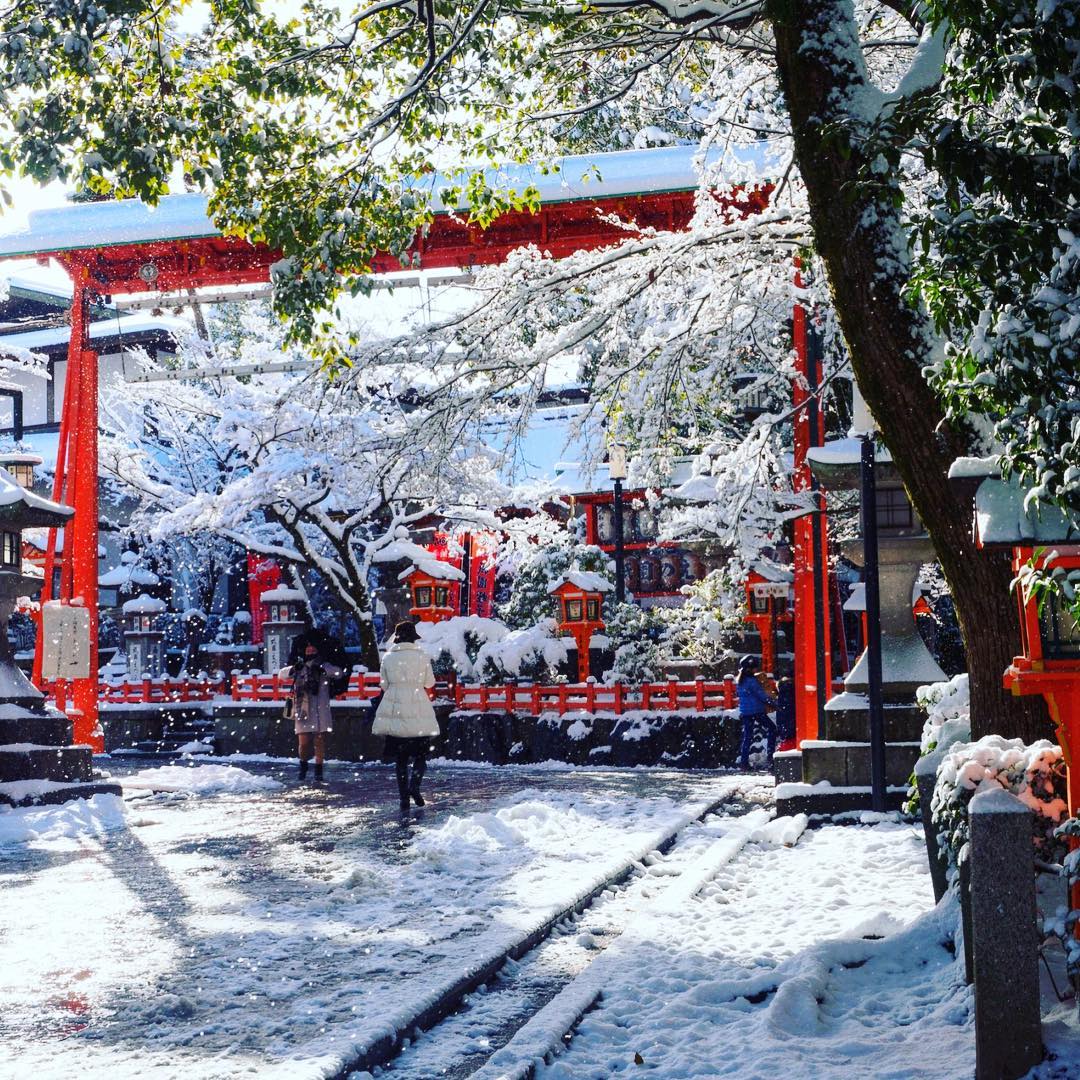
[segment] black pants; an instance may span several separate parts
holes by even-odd
[[[403,800],[412,792],[418,792],[426,769],[427,756],[431,740],[427,737],[402,737],[386,736],[386,746],[394,755],[396,776],[400,795]],[[409,765],[410,758],[412,763],[412,774],[410,780]]]

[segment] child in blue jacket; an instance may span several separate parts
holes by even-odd
[[[737,686],[740,716],[743,727],[739,766],[743,769],[749,768],[749,755],[755,732],[759,725],[765,729],[768,761],[771,765],[776,746],[777,734],[776,728],[768,717],[768,711],[775,708],[777,703],[764,689],[754,673],[758,660],[749,654],[740,659]]]

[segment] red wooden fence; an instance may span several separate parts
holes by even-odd
[[[576,684],[482,686],[449,682],[436,684],[431,697],[453,701],[458,710],[509,712],[537,715],[547,712],[563,715],[576,711],[613,713],[619,715],[632,710],[665,711],[700,711],[737,708],[737,695],[733,675],[714,682],[700,677],[687,683],[673,680],[631,686],[619,683],[609,686],[591,682]],[[99,700],[102,705],[204,702],[225,698],[236,701],[263,702],[285,701],[291,691],[292,679],[279,675],[220,673],[193,678],[145,677],[141,679],[99,683]],[[378,673],[356,671],[351,675],[349,689],[336,700],[368,701],[382,692]],[[834,694],[843,691],[842,681],[833,685]],[[51,696],[54,688],[46,685],[45,692]]]
[[[575,711],[602,711],[619,715],[632,710],[671,711],[679,710],[700,711],[737,706],[734,679],[729,676],[716,682],[699,678],[692,682],[669,681],[630,686],[621,683],[610,686],[590,682],[578,684],[481,686],[451,682],[438,684],[431,693],[434,698],[453,701],[458,710],[519,712],[535,715],[548,711],[562,715]],[[194,678],[149,678],[99,683],[99,699],[102,705],[202,702],[225,698],[236,701],[261,702],[285,701],[291,691],[292,679],[278,674],[219,674]],[[378,673],[353,672],[348,690],[337,700],[368,701],[382,692]]]

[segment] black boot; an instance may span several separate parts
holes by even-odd
[[[418,807],[423,807],[426,803],[420,793],[420,787],[426,768],[426,762],[422,760],[414,761],[412,772],[411,782],[409,788],[409,792],[413,800]]]
[[[314,768],[314,782],[323,782],[323,763],[316,761]]]
[[[308,761],[304,759],[300,759],[298,777],[301,780],[305,779],[308,771]]]
[[[396,776],[399,793],[399,801],[402,812],[407,812],[410,807],[408,781],[408,772],[407,761],[399,760],[395,763]]]

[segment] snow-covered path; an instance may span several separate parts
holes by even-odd
[[[583,1018],[566,1053],[536,1072],[539,1080],[602,1080],[623,1075],[692,1078],[867,1080],[968,1080],[975,1065],[969,998],[955,954],[956,912],[948,905],[933,911],[924,847],[914,827],[880,823],[873,827],[833,826],[806,833],[794,849],[750,843],[690,899],[660,896],[583,977],[603,993],[599,1005]],[[517,1054],[524,1061],[537,1046],[522,1045]],[[512,1043],[503,1062],[513,1061]]]
[[[731,778],[654,773],[475,773],[448,771],[433,776],[434,805],[423,821],[401,825],[381,770],[340,774],[324,789],[288,787],[205,796],[157,795],[130,803],[125,827],[94,834],[89,821],[18,839],[11,816],[0,822],[14,841],[0,846],[0,1018],[0,1074],[52,1077],[319,1077],[336,1074],[358,1049],[416,1012],[439,988],[543,923],[738,785]],[[98,807],[97,824],[117,825],[117,810],[106,796]]]

